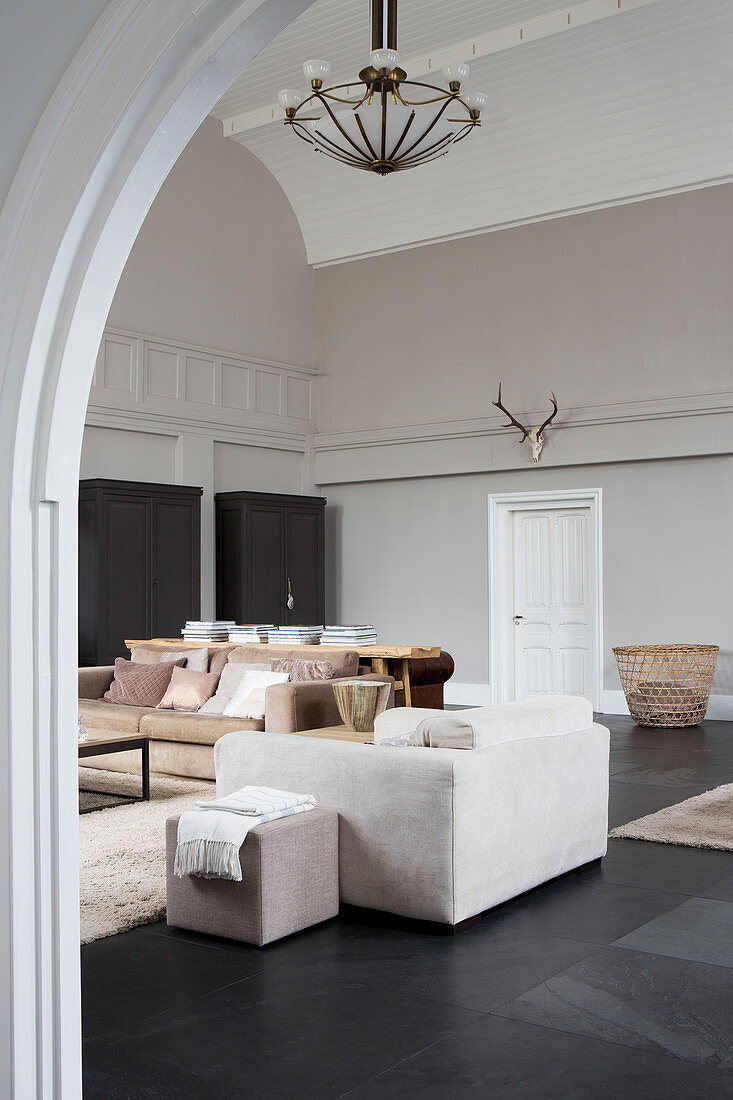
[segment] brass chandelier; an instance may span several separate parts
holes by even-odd
[[[331,70],[330,62],[315,59],[304,62],[303,71],[311,86],[311,94],[306,97],[297,90],[281,90],[277,99],[285,112],[285,125],[316,150],[352,167],[385,175],[419,166],[440,157],[480,125],[480,112],[489,99],[483,92],[460,95],[461,85],[468,75],[468,66],[460,63],[445,65],[441,71],[449,90],[407,79],[407,72],[400,67],[397,46],[397,0],[371,0],[371,63],[358,74],[365,91],[355,100],[344,93],[350,84],[322,88]]]

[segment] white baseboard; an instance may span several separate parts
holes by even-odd
[[[473,683],[464,683],[449,681],[444,688],[444,703],[449,706],[487,706],[492,703],[489,684]],[[733,695],[711,695],[706,715],[707,720],[733,721]],[[629,710],[622,690],[604,690],[602,697],[603,708],[602,713],[612,715],[629,715]]]
[[[711,695],[706,715],[707,720],[733,721],[733,695]],[[623,692],[619,690],[605,690],[603,694],[603,713],[614,715],[629,715],[629,710]]]
[[[619,690],[604,690],[602,694],[602,713],[614,715],[629,715],[629,711],[623,691]]]
[[[444,704],[451,706],[486,706],[491,704],[490,688],[488,684],[474,683],[462,683],[450,681],[444,685]]]

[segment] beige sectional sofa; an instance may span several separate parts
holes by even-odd
[[[83,724],[90,729],[127,733],[139,732],[150,739],[150,771],[195,778],[214,779],[213,746],[222,735],[233,731],[289,734],[341,724],[331,685],[338,679],[353,678],[358,672],[358,653],[346,651],[330,652],[328,656],[338,675],[333,679],[275,684],[265,689],[265,720],[234,718],[216,714],[204,714],[116,704],[103,698],[114,677],[114,666],[79,668],[79,711]],[[245,645],[210,651],[209,670],[220,673],[227,661],[266,668],[265,656],[317,659],[312,647],[273,646],[271,654]],[[81,765],[117,771],[140,772],[139,750],[83,759]],[[144,647],[144,652],[136,655],[152,662],[161,654],[150,651],[155,647]],[[392,682],[392,678],[370,674],[367,678]],[[394,694],[392,690],[389,706],[394,706]]]

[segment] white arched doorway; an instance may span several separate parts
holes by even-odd
[[[27,150],[0,217],[0,509],[0,621],[4,625],[5,659],[0,661],[1,737],[0,763],[0,1095],[21,1100],[81,1097],[76,772],[76,599],[77,481],[86,402],[98,343],[120,273],[144,217],[168,171],[206,114],[252,58],[313,0],[114,0],[94,27],[51,100]]]

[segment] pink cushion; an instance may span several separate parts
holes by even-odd
[[[177,667],[173,669],[169,684],[163,698],[156,706],[160,709],[172,709],[193,712],[198,711],[208,699],[210,699],[216,690],[219,677],[216,673],[205,673],[187,668]]]
[[[174,662],[183,658],[187,659],[184,667],[198,671],[205,672],[209,671],[209,651],[207,647],[186,649],[167,649],[151,644],[142,643],[132,648],[131,653],[131,659],[133,663],[154,664],[164,662]]]
[[[295,658],[271,658],[268,665],[272,671],[289,673],[291,682],[298,682],[331,679],[336,677],[337,671],[332,662],[326,659],[314,660]]]
[[[104,699],[110,702],[126,705],[156,707],[166,692],[174,668],[185,665],[185,657],[173,662],[162,662],[155,664],[134,663],[119,657],[115,661],[115,669],[114,678],[109,689],[104,695]]]
[[[358,675],[359,657],[357,650],[351,650],[330,648],[321,653],[318,646],[288,646],[279,644],[267,645],[237,646],[229,653],[228,662],[233,664],[244,661],[248,663],[265,661],[269,659],[280,659],[329,660],[335,668],[335,677],[344,678]]]

